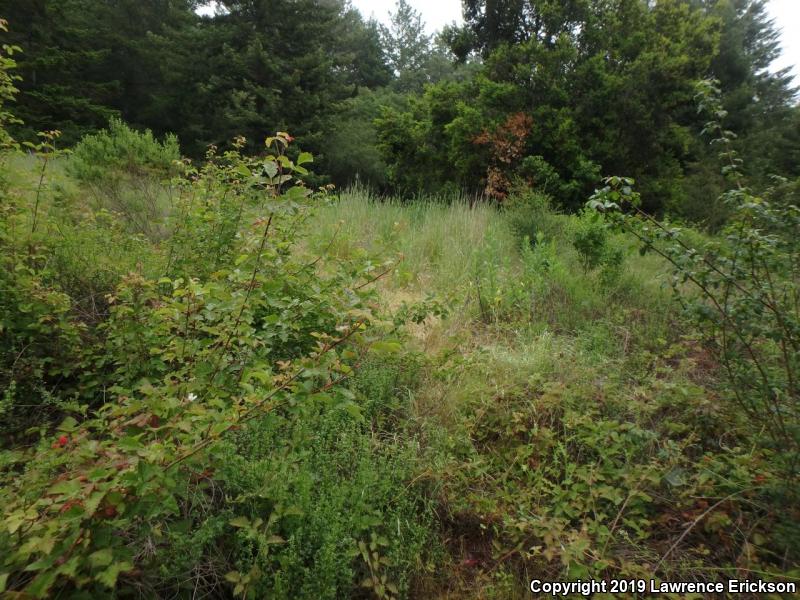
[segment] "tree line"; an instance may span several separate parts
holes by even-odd
[[[303,148],[318,154],[321,170],[340,186],[359,180],[379,189],[407,195],[467,190],[501,202],[518,183],[536,187],[567,208],[579,207],[603,175],[620,172],[636,178],[646,209],[669,212],[713,226],[725,220],[724,209],[709,202],[722,187],[712,153],[698,136],[705,124],[694,108],[695,81],[711,76],[719,80],[728,121],[740,136],[735,142],[752,171],[796,180],[800,174],[800,115],[790,73],[769,68],[780,53],[779,30],[767,13],[765,0],[464,0],[463,21],[429,37],[419,14],[400,0],[387,27],[365,18],[345,0],[222,0],[211,17],[198,14],[199,0],[30,0],[0,0],[0,14],[10,22],[10,43],[19,46],[20,97],[15,112],[24,122],[14,133],[30,139],[38,130],[60,128],[67,145],[102,127],[114,116],[159,135],[177,133],[184,154],[201,158],[209,145],[225,146],[235,135],[244,135],[254,150],[266,131],[289,130]]]

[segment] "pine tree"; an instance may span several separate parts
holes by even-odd
[[[422,86],[428,79],[425,70],[432,53],[432,38],[425,33],[425,25],[420,14],[405,0],[398,0],[395,12],[390,13],[390,24],[388,28],[383,28],[383,39],[386,50],[388,62],[396,77],[396,87],[402,91],[420,90]]]

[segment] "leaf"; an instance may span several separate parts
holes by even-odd
[[[308,152],[302,152],[298,157],[296,164],[301,165],[308,163],[314,163],[313,155]]]
[[[55,495],[59,494],[62,495],[72,495],[78,492],[81,488],[81,484],[78,480],[74,479],[73,480],[65,481],[57,483],[48,489],[48,494]]]
[[[349,401],[342,404],[345,411],[352,417],[357,420],[362,420],[362,415],[361,409],[355,402]]]
[[[104,548],[93,553],[89,556],[89,560],[90,564],[94,567],[101,567],[110,565],[113,560],[113,554],[110,548]]]
[[[231,526],[239,528],[250,528],[251,524],[248,518],[242,516],[232,519],[229,523]]]
[[[263,163],[265,171],[268,177],[273,178],[277,175],[278,171],[278,167],[272,160],[268,160]]]
[[[24,589],[28,594],[38,598],[43,598],[47,596],[51,586],[55,581],[57,575],[54,571],[50,571],[39,574],[33,582]]]
[[[64,420],[58,428],[59,431],[69,432],[73,432],[77,428],[78,424],[77,420],[70,416],[64,419]]]
[[[672,487],[677,487],[685,485],[685,477],[684,472],[680,467],[674,468],[664,476],[665,481]]]
[[[387,354],[395,354],[399,353],[402,349],[402,345],[398,342],[394,341],[378,341],[373,344],[372,348],[376,353],[384,355]]]
[[[56,557],[50,556],[44,556],[38,560],[31,563],[25,566],[24,571],[28,572],[41,571],[48,569],[52,566],[54,562]]]
[[[7,527],[10,534],[13,534],[17,532],[21,526],[26,520],[25,515],[21,513],[13,513],[8,517],[6,518],[5,523]]]
[[[305,188],[300,186],[296,186],[291,188],[286,191],[284,195],[287,199],[295,201],[299,201],[305,198],[311,194],[311,191]]]
[[[127,562],[119,562],[113,564],[97,577],[97,581],[109,588],[115,588],[119,574],[132,570],[133,566]]]

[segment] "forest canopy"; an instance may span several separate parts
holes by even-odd
[[[15,132],[25,138],[58,122],[67,145],[106,125],[112,116],[158,135],[177,134],[183,153],[200,158],[209,145],[225,146],[234,135],[244,135],[255,148],[264,131],[287,130],[319,157],[320,171],[342,187],[357,179],[381,190],[409,195],[463,190],[502,200],[517,179],[552,195],[561,206],[575,208],[605,173],[627,173],[639,181],[647,207],[715,225],[725,218],[707,207],[706,196],[715,192],[709,153],[697,137],[704,124],[693,108],[694,83],[701,78],[717,77],[741,149],[754,171],[798,178],[800,123],[790,72],[770,69],[780,52],[777,27],[766,14],[765,0],[569,0],[465,1],[463,27],[453,25],[433,36],[427,35],[419,14],[405,2],[399,2],[388,27],[367,19],[343,0],[224,0],[212,16],[200,16],[196,0],[165,0],[98,2],[90,0],[1,0],[0,12],[10,23],[9,42],[25,48],[18,59],[21,82],[17,113],[24,123]]]

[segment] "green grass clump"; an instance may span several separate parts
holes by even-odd
[[[409,202],[375,196],[365,189],[356,188],[343,193],[338,201],[320,210],[312,228],[314,248],[336,257],[348,257],[362,252],[386,255],[400,255],[402,259],[389,285],[419,291],[447,292],[456,289],[470,279],[475,261],[489,239],[500,246],[513,247],[513,236],[501,215],[491,207],[484,204],[471,205],[464,197],[450,200],[425,199]]]
[[[323,211],[312,225],[318,250],[328,243],[334,255],[403,253],[404,260],[381,289],[390,306],[434,293],[445,301],[449,310],[409,327],[409,344],[426,351],[418,384],[404,387],[411,400],[408,422],[419,434],[427,466],[419,476],[434,483],[438,533],[447,551],[438,576],[423,576],[418,586],[425,594],[474,598],[523,598],[527,580],[658,576],[675,579],[716,579],[718,573],[739,569],[743,544],[751,553],[750,568],[780,574],[772,558],[795,547],[785,533],[791,521],[773,514],[767,519],[760,509],[779,488],[780,475],[768,466],[770,458],[747,447],[747,423],[720,399],[718,367],[687,325],[672,298],[666,266],[657,256],[641,256],[631,241],[589,216],[556,214],[542,197],[526,193],[512,199],[504,210],[461,203],[404,203],[354,190]],[[719,498],[730,497],[707,521],[685,530]],[[772,480],[777,488],[751,489],[753,480]],[[756,538],[765,544],[759,552],[751,545]]]

